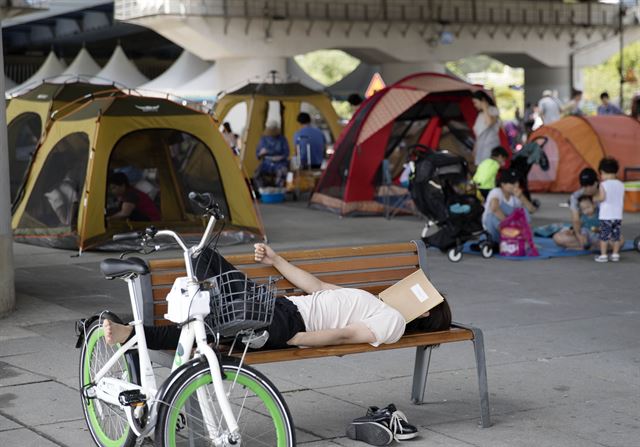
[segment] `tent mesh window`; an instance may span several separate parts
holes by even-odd
[[[360,129],[369,112],[377,102],[381,96],[373,97],[361,105],[354,115],[343,137],[336,144],[335,151],[329,164],[316,190],[322,193],[333,197],[340,198],[344,197],[344,190],[349,174],[350,164]]]
[[[188,133],[167,129],[148,129],[131,133],[122,138],[115,146],[110,156],[108,173],[119,172],[125,173],[132,187],[145,194],[153,201],[160,213],[162,221],[197,221],[202,211],[196,208],[188,198],[189,192],[194,191],[202,193],[208,192],[213,194],[225,216],[230,216],[218,167],[211,151],[203,142]],[[117,199],[107,190],[106,206],[108,214],[120,208]]]
[[[8,127],[8,134],[10,181],[10,187],[11,201],[13,202],[22,184],[32,156],[35,151],[42,132],[42,123],[39,115],[35,113],[29,112],[20,115],[13,120]]]
[[[28,199],[24,214],[19,223],[20,228],[50,228],[53,233],[58,229],[69,231],[75,230],[77,222],[79,200],[84,187],[90,146],[89,139],[86,133],[78,132],[69,135],[60,140],[49,153],[39,173],[33,189]]]

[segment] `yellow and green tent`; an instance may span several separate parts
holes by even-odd
[[[28,167],[30,159],[46,129],[49,120],[52,114],[61,109],[66,112],[69,108],[81,104],[83,100],[99,94],[106,95],[120,91],[112,86],[92,84],[75,79],[69,82],[61,83],[44,82],[32,89],[10,99],[7,106],[8,141],[10,168],[10,186],[11,200],[14,200],[24,179],[24,175]]]
[[[250,83],[236,90],[223,95],[217,102],[214,111],[216,116],[221,123],[225,121],[225,118],[236,105],[245,103],[247,114],[246,124],[241,140],[241,157],[247,172],[253,173],[258,165],[258,161],[255,152],[258,143],[265,130],[267,118],[269,114],[270,104],[277,103],[279,107],[281,130],[282,134],[287,138],[292,156],[296,153],[293,136],[300,126],[297,122],[297,116],[303,109],[317,111],[327,126],[334,142],[342,130],[342,126],[327,94],[310,89],[299,83],[290,82],[288,83]]]
[[[212,193],[226,217],[220,243],[243,242],[264,238],[264,230],[249,184],[239,159],[224,141],[211,116],[164,99],[119,94],[88,100],[68,113],[52,120],[34,155],[20,196],[14,204],[12,227],[16,241],[63,248],[117,248],[109,245],[112,234],[154,226],[159,229],[170,228],[186,236],[198,237],[204,229],[200,211],[187,199],[190,191]],[[160,220],[152,222],[138,222],[106,219],[109,209],[115,205],[107,184],[108,175],[114,172],[124,172],[132,186],[148,195],[160,212]]]

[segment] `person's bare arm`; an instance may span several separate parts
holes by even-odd
[[[123,202],[121,206],[121,209],[116,213],[108,217],[111,219],[125,219],[129,217],[134,210],[136,206],[134,203],[127,202]]]
[[[606,199],[606,194],[604,189],[602,185],[600,185],[599,188],[598,192],[593,198],[594,201],[597,202],[601,203],[605,201]]]
[[[529,213],[534,214],[537,209],[526,197],[523,193],[522,189],[517,185],[515,189],[514,194],[522,203],[529,212]]]
[[[501,221],[505,219],[506,217],[499,205],[499,199],[497,198],[492,198],[492,199],[489,204],[490,209],[493,214]]]
[[[587,238],[581,232],[582,225],[581,223],[579,211],[571,208],[571,214],[572,230],[575,236],[579,242],[582,247],[587,243]]]
[[[289,345],[296,346],[317,347],[356,343],[372,343],[376,341],[375,335],[363,322],[357,322],[343,328],[329,329],[317,331],[305,332],[299,332],[286,342]]]
[[[254,244],[255,249],[254,254],[255,260],[266,265],[271,265],[277,269],[284,277],[294,285],[309,294],[323,290],[337,289],[341,287],[323,281],[311,274],[295,266],[277,254],[272,248],[267,245],[262,243]]]

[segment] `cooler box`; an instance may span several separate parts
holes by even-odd
[[[625,182],[624,209],[625,212],[640,212],[640,181],[636,181],[632,182]]]
[[[267,187],[263,187],[259,189],[261,197],[261,202],[266,204],[271,203],[282,203],[285,199],[286,188]]]

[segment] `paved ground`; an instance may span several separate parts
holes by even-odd
[[[435,250],[429,258],[430,278],[450,299],[455,319],[485,329],[493,428],[478,429],[479,405],[471,344],[446,345],[434,352],[427,391],[427,404],[415,407],[408,402],[414,352],[410,349],[259,367],[283,390],[298,427],[298,441],[309,446],[341,445],[346,446],[364,445],[344,438],[346,423],[363,413],[367,406],[395,402],[421,430],[421,438],[405,443],[412,446],[638,446],[640,437],[640,295],[638,291],[639,253],[625,253],[620,264],[595,264],[590,256],[521,262],[467,256],[460,264],[453,264]],[[126,290],[121,282],[101,280],[96,265],[105,254],[88,253],[77,259],[67,252],[15,244],[18,311],[0,321],[0,446],[91,446],[82,418],[77,385],[78,351],[74,349],[73,320],[105,308],[127,313]],[[287,203],[261,207],[272,245],[279,249],[412,240],[422,228],[415,218],[398,218],[388,222],[381,218],[340,219],[330,214]],[[558,205],[562,196],[544,196],[538,224],[562,220],[569,213]],[[626,216],[624,232],[629,238],[640,234],[640,215]],[[228,247],[225,252],[247,251],[249,247]]]

